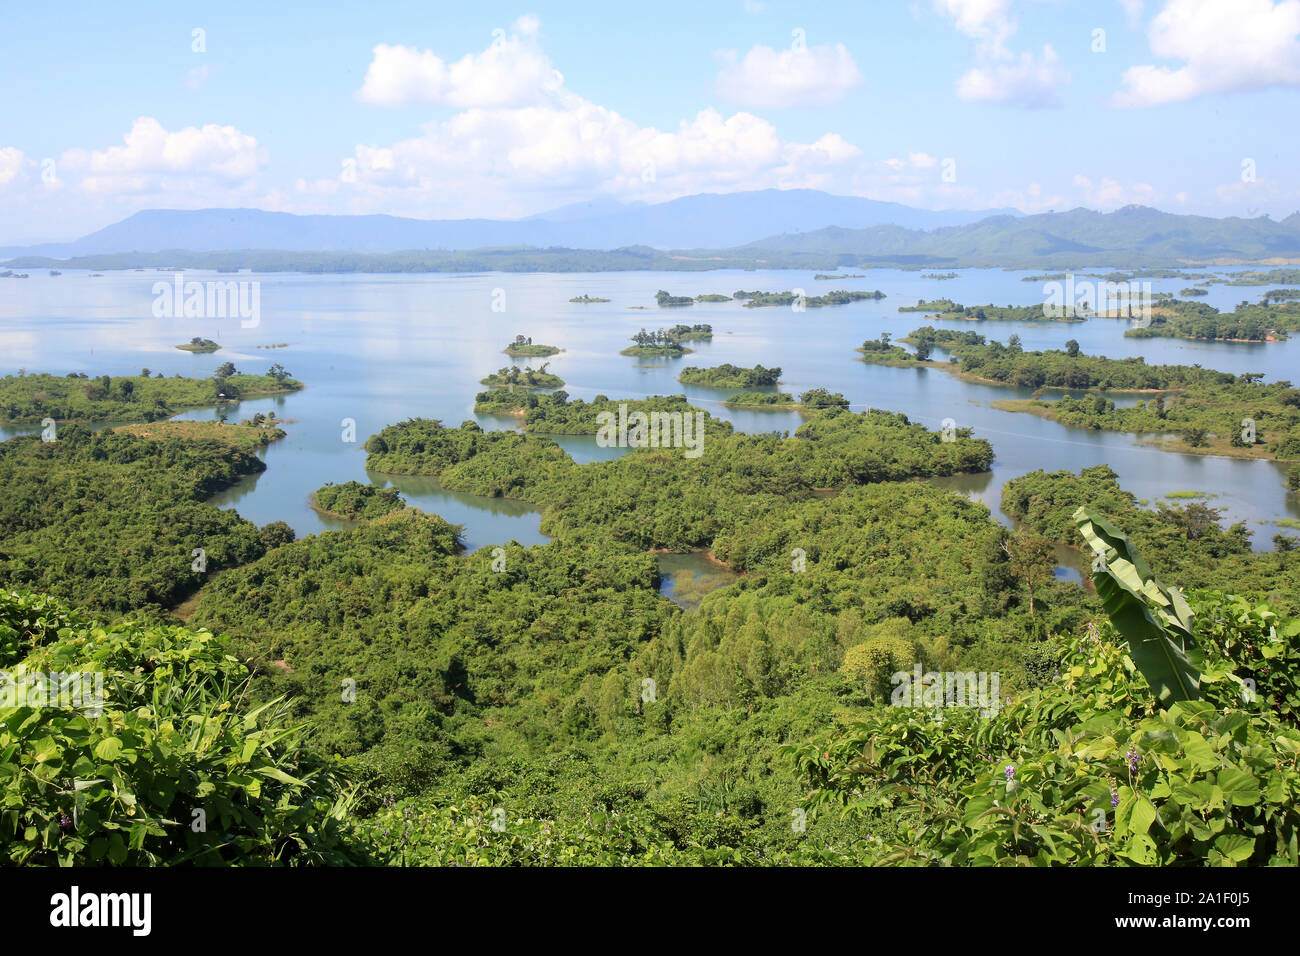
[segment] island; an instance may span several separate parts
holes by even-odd
[[[557,388],[566,384],[559,376],[547,372],[548,363],[544,363],[539,369],[521,368],[516,366],[504,367],[480,380],[481,384],[493,386],[515,388]]]
[[[927,312],[929,317],[944,320],[962,320],[976,322],[986,321],[1057,322],[1086,322],[1087,315],[1082,308],[1057,308],[1054,313],[1043,304],[1024,306],[999,306],[993,305],[965,306],[950,299],[943,298],[928,301],[920,300],[914,306],[900,306],[898,312]]]
[[[1300,302],[1283,302],[1277,305],[1240,303],[1232,313],[1222,313],[1206,303],[1175,300],[1154,306],[1150,324],[1125,330],[1125,337],[1148,338],[1164,337],[1191,340],[1243,343],[1278,342],[1288,338],[1287,333],[1300,330]]]
[[[390,512],[402,510],[407,505],[398,492],[392,488],[381,489],[372,484],[363,484],[353,480],[341,484],[327,483],[312,494],[312,506],[318,512],[329,517],[352,521],[369,521],[382,517]]]
[[[731,301],[731,297],[726,295],[718,294],[704,294],[695,297],[695,301],[701,303],[717,303]]]
[[[683,307],[693,305],[695,301],[692,297],[686,296],[675,296],[664,290],[659,290],[655,296],[657,303],[660,307]]]
[[[758,364],[752,369],[746,369],[727,363],[709,368],[689,367],[683,369],[678,377],[678,381],[684,384],[697,385],[721,388],[747,388],[773,386],[778,384],[782,371],[780,367],[766,368]]]
[[[818,296],[799,296],[790,291],[780,292],[745,291],[741,290],[732,294],[734,299],[743,301],[745,308],[791,306],[800,301],[806,307],[815,308],[833,305],[840,305],[863,300],[878,300],[887,297],[880,289],[869,292],[837,290]]]
[[[302,389],[303,383],[291,378],[285,369],[276,363],[265,375],[240,374],[231,363],[225,363],[209,378],[162,377],[160,372],[152,376],[147,368],[138,376],[91,376],[77,371],[61,376],[38,373],[0,377],[0,425],[25,425],[41,423],[47,417],[59,422],[157,422],[187,409],[228,404],[247,398],[281,395]]]
[[[540,344],[534,344],[531,337],[526,337],[521,334],[517,334],[513,342],[507,345],[503,351],[511,356],[526,357],[543,357],[557,354],[562,350],[556,346]]]
[[[209,339],[198,337],[193,337],[190,342],[175,346],[177,349],[195,353],[205,354],[215,352],[223,347],[217,343]]]
[[[866,278],[864,274],[842,274],[844,275],[816,273],[813,277],[815,281],[846,279]]]
[[[958,278],[959,274],[955,272],[949,272],[945,273],[924,273],[919,277],[923,279],[940,280],[948,280]]]
[[[592,303],[609,303],[611,300],[607,298],[594,297],[584,294],[584,295],[571,298],[568,302],[573,303],[587,304]]]
[[[840,393],[831,393],[822,388],[815,388],[802,393],[798,398],[786,392],[747,394],[740,393],[733,395],[722,404],[728,407],[759,410],[787,410],[810,411],[832,408],[849,409],[849,401]]]
[[[621,350],[620,354],[628,356],[679,358],[693,350],[681,344],[681,339],[670,330],[662,328],[652,333],[643,328],[631,338],[635,345]],[[684,326],[675,326],[674,328],[684,328]]]

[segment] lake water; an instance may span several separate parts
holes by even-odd
[[[34,271],[27,280],[0,279],[0,372],[138,374],[143,366],[167,375],[208,376],[224,361],[256,373],[279,361],[307,386],[293,395],[244,402],[227,413],[234,421],[262,411],[290,420],[287,437],[262,451],[269,469],[216,499],[257,524],[284,519],[301,535],[340,526],[310,509],[309,494],[327,481],[387,481],[365,470],[364,440],[385,425],[419,416],[456,424],[471,417],[480,377],[512,362],[501,350],[517,332],[566,350],[552,359],[516,361],[557,372],[570,396],[625,398],[682,393],[745,432],[794,431],[804,419],[794,412],[723,409],[729,390],[681,386],[674,377],[686,365],[781,366],[784,392],[819,386],[844,393],[858,410],[867,406],[897,410],[934,429],[947,417],[993,443],[997,456],[992,473],[940,481],[997,509],[1003,482],[1038,468],[1073,470],[1105,462],[1119,473],[1124,488],[1152,502],[1174,490],[1207,491],[1232,520],[1247,520],[1260,549],[1269,549],[1277,518],[1300,518],[1300,500],[1284,488],[1284,467],[1272,462],[1174,454],[1144,445],[1133,436],[1072,429],[1036,417],[992,409],[996,398],[1028,397],[1029,391],[964,383],[940,370],[879,368],[857,361],[856,346],[886,330],[897,339],[928,320],[897,306],[943,296],[965,304],[1033,304],[1043,302],[1042,284],[1020,281],[1025,272],[962,270],[958,279],[938,281],[900,270],[868,270],[864,278],[825,282],[799,271],[733,271],[665,273],[393,275],[218,274],[191,270],[187,278],[260,281],[260,324],[245,330],[237,319],[155,318],[152,285],[170,273],[126,271],[95,276],[66,269],[58,278]],[[1026,349],[1058,348],[1073,337],[1087,353],[1264,373],[1267,381],[1300,378],[1300,339],[1257,345],[1124,339],[1128,321],[1093,319],[1083,323],[980,323],[979,332],[997,340],[1019,333]],[[447,492],[426,478],[391,479],[411,504],[463,525],[470,548],[506,542],[540,543],[539,512],[530,505]],[[794,312],[789,308],[745,309],[737,301],[660,310],[653,300],[659,288],[678,295],[800,288],[811,296],[836,288],[885,291],[887,299]],[[645,361],[618,355],[636,330],[704,322],[714,325],[714,339],[679,361]],[[1204,301],[1226,310],[1245,298],[1255,302],[1266,287],[1214,287]],[[619,454],[581,436],[559,439],[578,462]],[[213,355],[191,355],[174,347],[200,335],[224,345]],[[1150,280],[1153,291],[1178,293],[1188,279]],[[515,428],[515,420],[478,416],[484,428]],[[583,294],[612,300],[602,304],[572,304],[568,299]],[[219,413],[206,408],[181,417],[205,420]],[[355,442],[344,441],[346,418],[355,422]],[[7,429],[3,436],[39,429]]]

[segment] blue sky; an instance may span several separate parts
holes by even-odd
[[[7,12],[0,53],[0,242],[71,238],[145,208],[244,206],[308,213],[380,212],[434,218],[521,216],[592,197],[654,202],[698,192],[810,187],[933,208],[1110,209],[1136,202],[1182,213],[1281,217],[1299,209],[1300,0],[914,0],[910,3],[659,2],[647,4],[404,3],[279,5],[231,0],[219,4],[177,3],[15,5]]]

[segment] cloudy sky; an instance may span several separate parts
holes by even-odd
[[[819,3],[742,0],[636,3],[369,2],[287,5],[226,0],[220,4],[170,3],[12,5],[0,43],[0,243],[73,238],[142,209],[244,206],[304,213],[388,213],[428,218],[517,217],[592,198],[654,202],[692,193],[806,187],[936,208],[1110,209],[1135,202],[1177,212],[1281,218],[1300,208],[1300,0],[929,0]]]

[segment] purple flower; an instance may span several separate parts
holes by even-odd
[[[1008,765],[1004,772],[1007,780],[1010,781],[1014,778],[1015,773],[1015,769],[1013,765]]]
[[[1139,760],[1138,755],[1134,747],[1130,746],[1126,756],[1127,756],[1130,774],[1136,774],[1138,771],[1138,766]]]
[[[1117,808],[1120,798],[1117,790],[1112,790],[1111,800],[1111,804],[1112,808]]]

